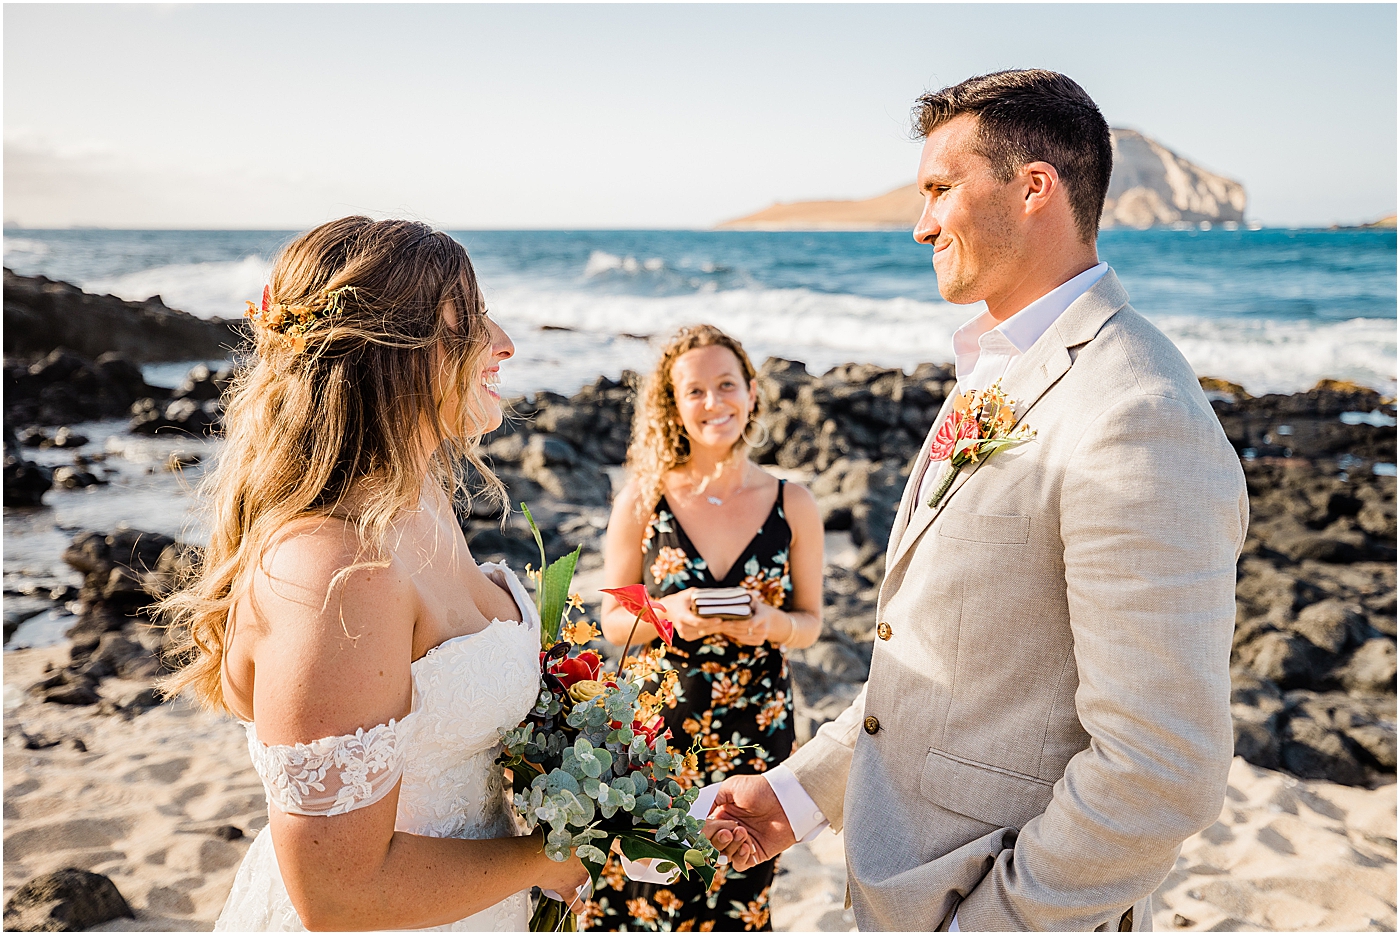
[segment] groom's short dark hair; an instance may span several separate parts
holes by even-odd
[[[976,77],[918,98],[912,111],[915,138],[925,138],[938,127],[957,116],[970,113],[978,118],[978,152],[989,160],[997,177],[1006,183],[1028,162],[1043,161],[1054,165],[1064,183],[1076,224],[1085,242],[1092,242],[1097,232],[1112,170],[1112,149],[1108,125],[1093,100],[1075,81],[1061,74],[1039,69],[1003,71]]]

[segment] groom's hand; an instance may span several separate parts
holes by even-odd
[[[734,835],[732,840],[712,840],[716,847],[730,859],[736,870],[743,872],[760,862],[767,861],[797,842],[785,812],[770,784],[761,775],[732,776],[721,784],[711,812],[710,818],[737,821],[748,833],[744,838]],[[725,839],[725,832],[719,832],[715,837]]]

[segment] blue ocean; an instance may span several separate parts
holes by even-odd
[[[734,334],[759,358],[772,354],[804,361],[815,373],[847,360],[910,367],[922,361],[948,361],[952,331],[981,309],[941,301],[927,248],[902,232],[556,231],[454,231],[474,259],[493,314],[517,342],[518,356],[502,370],[507,392],[548,389],[568,393],[598,374],[648,367],[659,341],[681,324],[708,321]],[[1253,393],[1302,391],[1323,378],[1349,379],[1395,394],[1397,287],[1395,230],[1105,231],[1098,251],[1120,276],[1137,308],[1173,339],[1200,374],[1233,380]],[[7,230],[4,234],[4,264],[19,273],[44,275],[137,301],[159,293],[169,306],[203,316],[237,316],[260,292],[276,250],[294,234],[282,231]],[[176,383],[182,367],[151,370],[152,381]]]

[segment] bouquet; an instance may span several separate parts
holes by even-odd
[[[1024,425],[1016,426],[1015,401],[1007,397],[998,380],[987,389],[960,395],[954,403],[953,410],[939,427],[934,437],[930,451],[931,461],[948,461],[938,486],[927,502],[930,508],[936,508],[963,467],[1004,448],[1028,442],[1036,436],[1035,431]]]
[[[675,777],[684,764],[694,768],[697,751],[675,754],[667,746],[668,733],[660,716],[661,694],[642,691],[645,680],[659,670],[660,648],[631,659],[626,654],[638,626],[644,619],[669,646],[675,630],[640,584],[607,591],[635,616],[618,673],[604,672],[600,655],[579,648],[600,634],[588,621],[570,622],[568,611],[582,607],[580,598],[568,592],[580,550],[547,564],[542,538],[527,507],[521,504],[541,553],[541,569],[526,572],[536,583],[535,596],[541,619],[540,690],[534,707],[518,727],[502,731],[503,751],[498,761],[512,771],[515,806],[532,832],[538,827],[546,833],[546,856],[562,863],[574,851],[590,872],[595,889],[614,842],[629,861],[653,860],[659,873],[698,874],[708,887],[719,855],[689,811],[701,788],[683,789]],[[575,930],[575,917],[560,900],[542,899],[531,920],[531,931]]]

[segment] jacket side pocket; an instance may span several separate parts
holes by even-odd
[[[1053,782],[929,750],[920,779],[920,793],[931,802],[956,813],[995,827],[1018,829],[1047,808],[1052,798]]]

